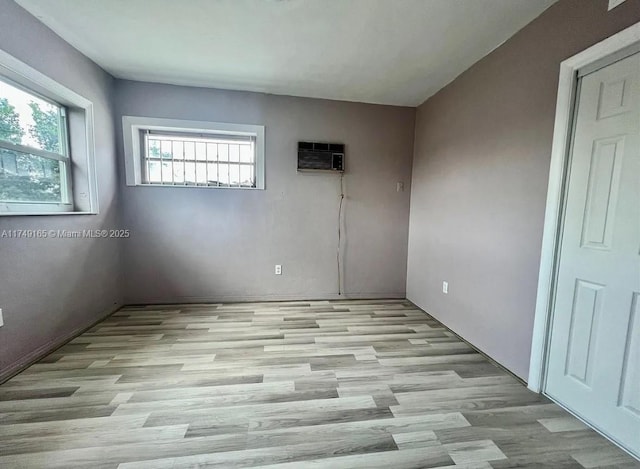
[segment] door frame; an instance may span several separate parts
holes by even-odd
[[[579,70],[596,66],[608,57],[640,44],[640,22],[639,22],[563,61],[560,65],[560,70],[549,177],[544,222],[543,235],[534,320],[529,372],[527,384],[528,388],[537,393],[544,391],[547,366],[547,359],[552,316],[554,304],[558,253],[565,195],[567,182],[566,177],[572,133]]]

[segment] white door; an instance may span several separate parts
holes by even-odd
[[[583,77],[578,88],[576,119],[571,151],[564,217],[561,232],[557,281],[545,390],[547,394],[558,401],[635,454],[640,456],[640,52]]]

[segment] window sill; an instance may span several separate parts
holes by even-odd
[[[76,211],[44,212],[36,212],[38,211],[30,212],[19,212],[0,212],[0,217],[21,216],[59,216],[82,215],[97,215],[99,212],[82,212]]]
[[[163,188],[186,189],[207,189],[230,190],[250,190],[248,191],[264,190],[264,187],[250,187],[228,186],[221,186],[189,185],[181,185],[177,184],[173,185],[169,184],[136,184],[128,187],[150,187]]]

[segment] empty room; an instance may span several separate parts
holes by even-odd
[[[640,468],[640,0],[0,0],[0,468],[150,469],[207,468],[360,468],[367,469]]]

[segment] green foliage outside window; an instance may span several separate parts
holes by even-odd
[[[6,149],[0,149],[0,200],[11,201],[40,202],[61,202],[60,162],[54,160]],[[34,123],[28,129],[29,134],[38,144],[41,149],[51,152],[60,153],[61,140],[60,135],[60,117],[57,109],[42,110],[39,104],[32,101],[29,105]],[[0,139],[15,144],[21,144],[25,133],[20,124],[20,116],[6,98],[0,98]]]

